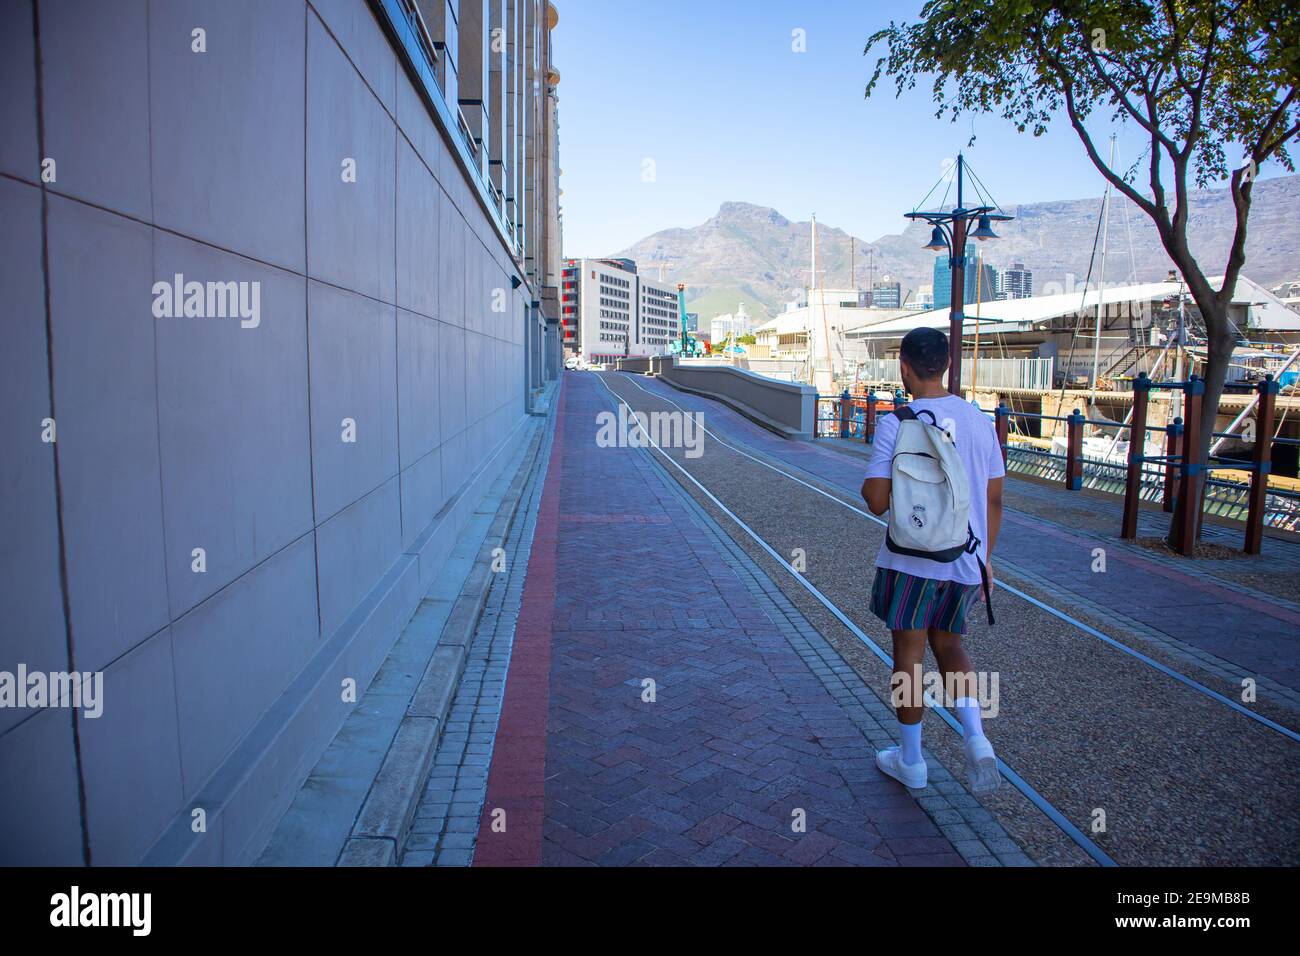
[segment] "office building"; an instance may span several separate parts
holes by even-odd
[[[978,255],[968,253],[965,258],[964,269],[964,303],[971,305],[979,301],[987,302],[996,300],[997,283],[996,272],[991,265],[986,264],[980,269]],[[933,288],[934,301],[933,308],[938,309],[951,308],[952,271],[949,256],[942,254],[935,258]]]
[[[1033,293],[1032,271],[1026,269],[1022,262],[1014,262],[1011,267],[1000,274],[998,285],[998,299],[1019,299],[1032,297]]]
[[[893,280],[888,276],[884,276],[882,280],[873,284],[871,292],[870,304],[874,307],[888,309],[897,309],[901,307],[902,291],[900,282]]]
[[[590,363],[608,363],[620,357],[665,354],[679,334],[678,297],[675,285],[650,279],[639,273],[635,261],[623,258],[584,258],[567,260],[566,271],[572,273],[573,291],[572,306],[574,310],[573,345],[569,345],[566,326],[566,346]]]

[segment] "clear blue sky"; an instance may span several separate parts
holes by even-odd
[[[1102,195],[1104,182],[1066,121],[1037,139],[993,115],[964,116],[955,123],[936,119],[927,84],[895,100],[893,81],[886,78],[869,101],[862,94],[877,56],[862,55],[867,36],[892,20],[915,20],[922,0],[665,0],[616,4],[608,0],[555,0],[561,18],[553,36],[559,83],[560,159],[565,256],[609,255],[662,228],[698,226],[728,199],[772,206],[792,220],[817,219],[871,241],[906,225],[900,215],[922,199],[941,173],[941,162],[961,151],[1001,205]],[[1131,163],[1142,144],[1130,131],[1119,136],[1121,158]],[[792,32],[805,30],[807,52],[792,52]],[[655,182],[641,179],[646,159],[654,160]],[[977,143],[966,148],[973,127]]]

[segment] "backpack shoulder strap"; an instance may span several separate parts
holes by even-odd
[[[928,416],[931,425],[939,427],[934,414],[929,409],[924,409],[919,412],[914,411],[909,405],[904,405],[894,409],[892,413],[902,421],[915,420],[922,420],[920,416]]]

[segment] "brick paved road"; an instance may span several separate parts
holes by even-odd
[[[726,555],[638,449],[596,447],[597,414],[613,404],[594,376],[567,376],[529,564],[474,858],[475,865],[566,864],[826,865],[961,864],[964,860],[908,791],[875,771],[858,700],[844,689],[853,672],[837,658],[810,667],[784,619],[760,608],[738,574],[735,555]]]

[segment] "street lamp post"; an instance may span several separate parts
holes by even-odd
[[[997,238],[991,227],[992,221],[1008,221],[1015,218],[999,212],[997,206],[984,204],[966,208],[964,204],[964,188],[965,168],[964,157],[959,153],[956,164],[957,192],[957,206],[950,211],[915,211],[905,214],[905,218],[925,221],[933,227],[930,242],[923,248],[948,252],[951,277],[950,322],[949,333],[950,363],[948,389],[951,394],[960,394],[961,384],[962,343],[964,323],[965,251],[968,235],[980,241]],[[968,233],[968,225],[971,220],[977,220],[976,228]],[[977,275],[977,282],[982,280],[982,275]]]

